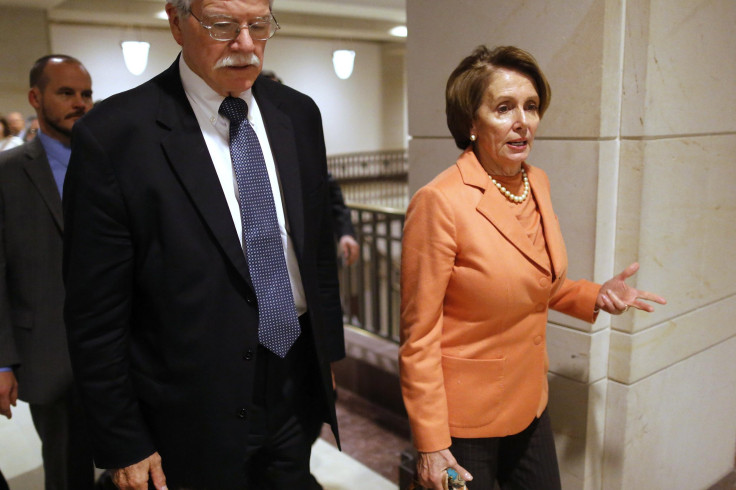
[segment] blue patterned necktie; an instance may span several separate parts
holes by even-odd
[[[257,136],[247,119],[247,104],[240,98],[226,97],[220,107],[219,112],[230,120],[230,151],[237,183],[243,235],[251,278],[256,292],[259,317],[258,337],[261,345],[283,358],[301,333],[286,264],[272,191],[264,158]]]

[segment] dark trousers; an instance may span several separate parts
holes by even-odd
[[[525,490],[561,490],[561,485],[557,459],[549,415],[546,409],[539,418],[534,420],[522,433],[504,437],[471,439],[459,438],[452,438],[451,452],[458,462],[474,476],[468,486],[474,490],[493,490],[496,480],[501,489]]]
[[[321,426],[324,400],[310,329],[305,314],[300,320],[302,334],[283,360],[263,347],[259,347],[256,364],[256,385],[254,393],[255,406],[252,411],[246,463],[247,483],[246,488],[309,489],[312,483],[309,468],[311,448],[314,433]]]
[[[42,454],[45,479],[45,490],[92,490],[94,486],[94,469],[91,446],[87,435],[80,401],[72,387],[60,399],[44,404],[29,404],[33,422],[42,443]]]

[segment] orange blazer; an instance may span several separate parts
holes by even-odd
[[[402,391],[417,450],[427,452],[440,450],[451,446],[451,436],[465,438],[497,437],[520,433],[546,408],[548,363],[545,340],[548,307],[592,323],[599,285],[586,281],[566,280],[567,256],[559,224],[551,203],[548,177],[541,169],[524,164],[542,221],[550,261],[543,260],[508,205],[505,198],[494,186],[470,148],[451,166],[415,194],[407,210],[402,249],[400,370]],[[553,271],[541,265],[551,262]]]

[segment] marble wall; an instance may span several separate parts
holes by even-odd
[[[736,3],[729,0],[526,0],[512,3],[483,0],[426,1],[408,0],[408,79],[410,151],[410,187],[412,192],[453,163],[458,153],[446,127],[444,113],[444,85],[454,66],[477,45],[513,44],[533,52],[551,82],[553,102],[542,123],[529,162],[546,169],[552,183],[553,199],[567,243],[571,276],[603,281],[637,259],[643,267],[630,284],[665,296],[670,303],[651,314],[633,311],[619,317],[601,316],[593,326],[553,313],[548,332],[552,414],[565,489],[707,488],[733,470],[736,447],[736,283],[733,279],[736,266],[736,85],[736,35]]]

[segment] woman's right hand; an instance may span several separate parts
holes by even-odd
[[[472,475],[466,470],[458,464],[448,448],[434,452],[419,452],[417,464],[417,469],[419,484],[431,490],[443,490],[443,481],[445,473],[448,468],[453,468],[464,480],[468,481],[472,480]]]

